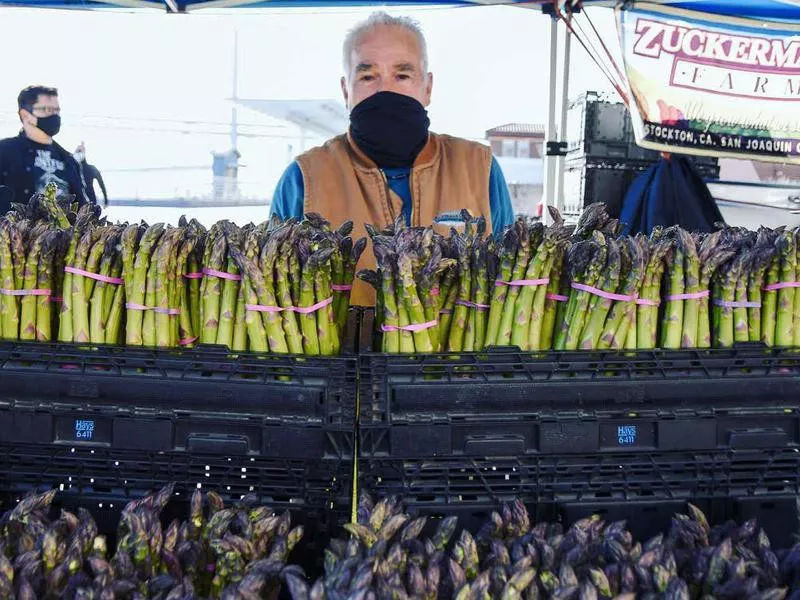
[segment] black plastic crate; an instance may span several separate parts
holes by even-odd
[[[163,351],[108,347],[82,349],[72,345],[4,344],[0,346],[0,441],[5,442],[155,452],[184,452],[317,460],[352,460],[354,448],[356,357],[319,358],[248,354],[231,355],[227,350],[213,347],[182,351]]]
[[[402,498],[411,513],[438,517],[458,515],[463,526],[475,530],[490,512],[505,502],[518,498],[524,501],[535,519],[558,520],[569,523],[591,514],[599,514],[608,520],[625,519],[636,536],[646,538],[667,529],[673,513],[685,510],[687,501],[700,506],[714,522],[758,518],[777,548],[792,544],[791,534],[797,530],[797,496],[800,491],[800,453],[794,448],[765,450],[738,450],[695,452],[654,452],[643,454],[618,453],[613,455],[592,454],[483,459],[394,460],[368,459],[359,461],[359,487],[380,496],[394,494]]]
[[[637,146],[630,113],[625,105],[617,99],[597,92],[585,92],[570,102],[567,121],[567,160],[573,163],[583,160],[589,163],[603,161],[618,162],[628,170],[641,170],[659,160],[661,152]],[[607,173],[592,176],[591,165],[586,171],[586,176],[598,179],[596,186],[587,181],[585,197],[586,203],[604,201],[614,204],[621,201],[618,181],[621,176]],[[718,158],[702,156],[689,156],[705,179],[719,179]],[[629,179],[622,189],[621,196],[633,178]],[[601,196],[610,196],[608,200]]]
[[[554,455],[569,453],[648,453],[656,451],[800,447],[800,354],[757,346],[730,350],[647,351],[631,353],[603,352],[552,352],[534,353],[500,349],[481,354],[411,356],[375,354],[362,356],[360,369],[359,454],[360,458],[425,459],[463,457]]]
[[[586,206],[600,201],[607,205],[609,214],[619,217],[623,201],[629,187],[635,178],[652,163],[638,161],[602,159],[582,159],[570,160],[565,164],[564,185],[564,212],[568,215],[579,215]]]
[[[226,498],[234,500],[248,494],[255,494],[261,502],[273,505],[321,507],[332,503],[335,498],[351,495],[353,462],[337,461],[316,461],[219,454],[197,454],[181,452],[147,452],[63,445],[16,444],[2,443],[0,449],[0,492],[19,493],[51,489],[96,497],[136,498],[171,482],[176,484],[176,491],[189,495],[194,489],[214,490]]]
[[[630,139],[630,119],[628,111],[623,103],[610,101],[604,96],[595,92],[586,92],[571,102],[568,109],[567,124],[568,151],[579,155],[606,158],[627,158]]]

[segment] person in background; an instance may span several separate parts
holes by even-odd
[[[29,86],[21,91],[18,97],[18,114],[23,127],[18,136],[0,140],[0,186],[5,186],[8,190],[0,194],[0,214],[7,212],[11,202],[26,203],[33,194],[42,192],[47,184],[55,182],[59,194],[73,195],[80,204],[88,201],[78,164],[71,154],[53,140],[61,128],[60,107],[57,88],[38,86]]]
[[[73,155],[79,166],[85,187],[86,194],[89,201],[95,204],[97,203],[96,193],[94,187],[94,181],[97,181],[103,194],[104,206],[108,207],[108,200],[107,191],[100,171],[93,165],[89,164],[86,160],[85,144],[82,141]]]
[[[309,212],[317,212],[337,226],[348,219],[354,222],[353,239],[366,235],[365,223],[382,229],[401,214],[410,226],[432,226],[445,234],[462,208],[486,218],[490,230],[499,231],[514,220],[512,206],[504,176],[489,147],[476,142],[431,132],[426,108],[432,99],[433,75],[428,70],[426,42],[419,26],[414,20],[377,12],[353,29],[346,37],[343,48],[344,75],[341,79],[341,88],[350,117],[349,131],[297,157],[285,171],[278,184],[271,203],[271,212],[281,218],[300,217]],[[351,300],[354,305],[370,306],[375,295],[366,283],[355,280]],[[374,257],[369,250],[362,257],[358,268],[374,267]]]

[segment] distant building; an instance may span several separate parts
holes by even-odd
[[[486,135],[493,152],[504,173],[509,189],[515,214],[535,214],[536,208],[543,195],[544,126],[536,124],[510,123],[487,130]]]

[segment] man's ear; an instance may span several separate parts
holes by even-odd
[[[21,123],[28,125],[34,125],[33,120],[35,117],[28,111],[24,109],[19,109],[18,113]]]
[[[349,99],[348,95],[346,78],[342,75],[340,82],[340,84],[345,104],[345,105],[349,110]]]
[[[427,79],[425,93],[425,101],[424,105],[427,107],[430,103],[432,94],[433,82],[433,72],[428,72],[426,79]]]

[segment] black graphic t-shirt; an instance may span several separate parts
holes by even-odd
[[[75,196],[76,200],[81,204],[87,201],[84,185],[78,165],[73,156],[55,142],[49,145],[39,144],[27,138],[23,133],[16,137],[0,140],[0,186],[7,186],[13,194],[0,194],[0,216],[9,210],[11,201],[19,203],[27,202],[33,194],[42,192],[47,184],[54,182],[58,187],[58,195],[67,194]]]

